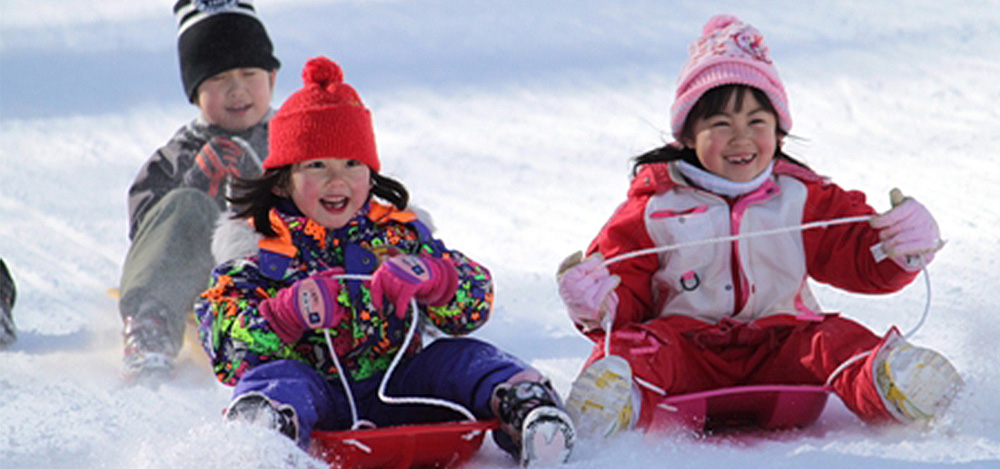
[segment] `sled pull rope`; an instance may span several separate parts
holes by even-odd
[[[923,325],[928,315],[932,296],[931,285],[923,256],[920,256],[919,259],[927,293],[924,311],[915,327],[901,337],[908,338],[915,334]],[[824,386],[830,387],[835,378],[852,364],[871,355],[874,352],[870,350],[865,352],[861,352],[840,364],[829,376]]]
[[[418,322],[419,310],[415,299],[411,298],[410,303],[413,314],[413,319],[406,335],[404,342],[388,367],[380,383],[377,394],[380,400],[388,404],[411,404],[441,406],[460,413],[470,421],[476,421],[475,416],[463,406],[446,400],[423,397],[393,397],[385,394],[385,389],[392,374],[410,345],[415,334]],[[344,371],[338,358],[328,329],[323,330],[331,358],[333,360],[350,406],[352,421],[352,430],[356,430],[363,426],[374,427],[372,422],[359,419],[355,401]],[[339,274],[330,276],[335,279],[356,280],[366,281],[372,279],[371,275],[348,274]]]
[[[610,349],[611,335],[613,327],[615,312],[611,311],[607,311],[601,321],[603,327],[605,331],[604,352],[605,357],[611,356]]]
[[[602,265],[606,267],[617,262],[645,255],[670,251],[690,247],[719,243],[796,231],[803,231],[815,228],[823,228],[835,225],[870,221],[878,215],[865,215],[810,222],[801,225],[777,228],[772,229],[693,241],[638,250],[616,256],[606,260]]]

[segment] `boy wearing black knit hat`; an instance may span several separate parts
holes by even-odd
[[[182,346],[186,319],[191,316],[193,303],[207,283],[214,261],[210,253],[211,235],[220,212],[225,209],[226,186],[231,177],[252,177],[261,173],[261,163],[267,155],[267,124],[274,112],[270,103],[280,62],[274,57],[272,44],[251,0],[178,0],[173,9],[178,22],[178,53],[182,82],[187,100],[199,108],[199,116],[177,131],[174,136],[145,162],[128,192],[130,246],[121,273],[119,309],[124,325],[123,377],[128,381],[157,384],[171,375],[174,360]]]

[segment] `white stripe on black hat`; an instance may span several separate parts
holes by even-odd
[[[178,36],[195,24],[204,19],[216,14],[224,13],[243,14],[256,17],[256,11],[253,5],[253,0],[180,0],[174,7],[174,13],[178,22]]]

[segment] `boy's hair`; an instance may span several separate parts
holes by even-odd
[[[206,79],[224,71],[239,68],[259,68],[269,71],[277,70],[281,63],[273,56],[273,46],[263,25],[256,15],[252,0],[178,0],[172,8],[178,23],[178,53],[183,86],[190,102],[196,103],[198,86]]]
[[[689,111],[679,134],[680,140],[693,137],[693,125],[696,120],[720,113],[735,95],[735,109],[741,109],[748,91],[759,102],[764,109],[777,116],[775,109],[768,96],[765,92],[757,88],[745,85],[724,85],[712,89],[704,93]],[[645,164],[683,160],[699,168],[704,169],[694,149],[685,147],[677,143],[671,143],[649,151],[634,158],[633,176],[637,174],[641,166]],[[780,138],[773,158],[778,159],[784,159],[804,167],[807,166],[784,152],[781,147],[781,139],[788,135],[780,126],[776,125],[776,135]]]
[[[233,219],[248,218],[252,220],[256,231],[268,237],[277,235],[270,223],[270,210],[285,203],[292,203],[289,197],[278,195],[289,187],[292,166],[284,166],[279,168],[267,170],[262,177],[255,179],[235,178],[232,182],[233,195],[226,198],[233,206]],[[392,204],[400,210],[407,208],[409,198],[408,191],[402,183],[372,170],[371,175],[372,184],[369,199],[374,195]]]

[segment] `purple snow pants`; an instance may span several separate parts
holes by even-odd
[[[386,388],[387,396],[412,396],[444,399],[462,405],[480,419],[494,418],[488,404],[494,387],[530,367],[517,358],[485,342],[471,338],[441,338],[433,342],[415,356],[401,362],[394,371]],[[300,446],[307,447],[312,430],[348,430],[352,424],[349,404],[339,379],[327,380],[311,366],[296,361],[282,360],[267,363],[252,369],[243,376],[234,389],[233,399],[250,391],[260,392],[276,402],[292,405],[297,412],[300,434]],[[359,417],[381,426],[460,420],[464,418],[456,412],[439,406],[389,405],[378,400],[377,392],[383,373],[364,380],[350,382]],[[510,438],[504,432],[492,432],[499,447],[513,454],[516,450]]]

